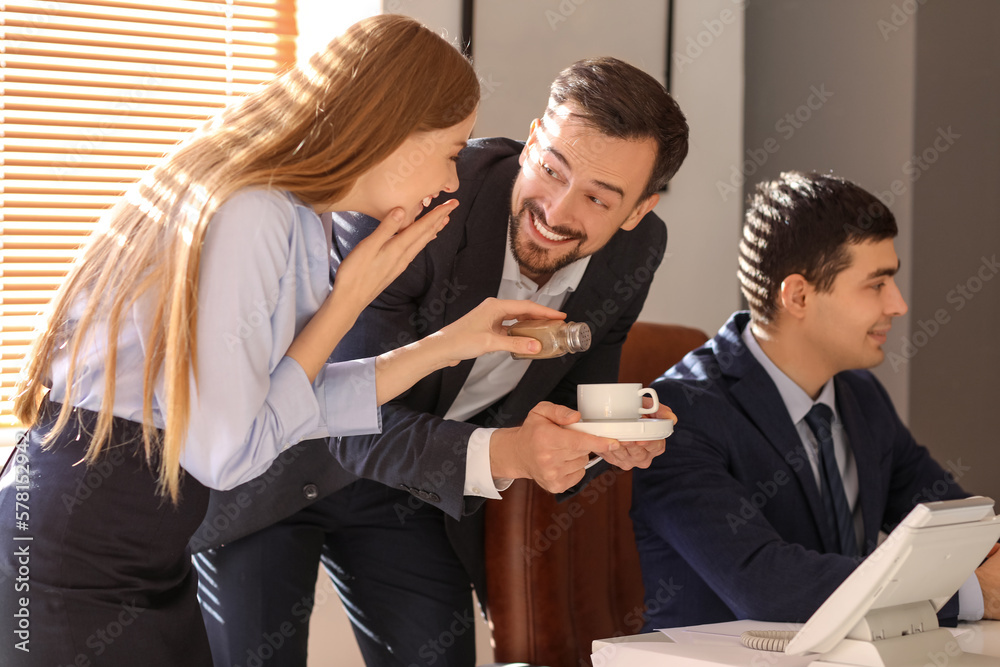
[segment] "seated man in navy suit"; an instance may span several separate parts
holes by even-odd
[[[918,503],[966,496],[953,471],[939,466],[900,420],[884,388],[868,370],[883,361],[883,347],[893,319],[906,313],[907,306],[893,278],[900,265],[892,242],[898,231],[893,215],[880,201],[856,185],[837,177],[792,172],[758,186],[746,214],[737,273],[751,312],[736,312],[712,340],[688,355],[653,384],[661,401],[673,407],[680,419],[665,455],[634,475],[633,516],[647,598],[647,630],[744,619],[803,623],[876,545],[879,531],[889,531]],[[983,618],[998,618],[997,581],[1000,557],[989,557],[940,614],[967,620]]]

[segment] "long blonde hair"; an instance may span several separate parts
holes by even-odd
[[[14,413],[28,427],[36,422],[53,358],[63,344],[68,346],[67,396],[46,444],[65,427],[71,414],[73,383],[80,356],[100,322],[107,325],[106,381],[99,417],[86,454],[86,462],[94,463],[109,439],[116,382],[117,343],[124,316],[141,295],[153,304],[143,378],[143,436],[146,459],[158,468],[158,492],[178,502],[180,486],[180,457],[188,428],[191,393],[189,378],[197,372],[197,295],[201,249],[209,220],[221,204],[237,190],[251,185],[287,190],[319,209],[340,199],[361,175],[397,149],[411,133],[451,127],[471,115],[479,102],[479,83],[470,63],[449,43],[407,16],[379,15],[357,23],[310,60],[229,107],[182,142],[107,212],[52,302],[45,326],[33,346],[17,386]],[[153,389],[162,375],[165,383],[164,429],[161,436],[153,424]],[[71,314],[78,301],[84,305],[77,323]]]

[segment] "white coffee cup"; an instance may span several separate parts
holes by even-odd
[[[577,386],[577,395],[578,409],[584,421],[616,420],[615,421],[640,419],[641,415],[655,413],[660,405],[656,392],[651,388],[643,388],[640,383],[611,383],[607,384],[582,384]],[[652,398],[654,404],[649,408],[643,408],[641,399],[644,395]]]

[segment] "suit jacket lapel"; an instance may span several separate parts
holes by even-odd
[[[838,552],[840,547],[833,540],[833,536],[824,527],[827,521],[823,504],[812,469],[798,433],[785,407],[781,396],[767,372],[756,360],[740,339],[740,332],[734,327],[727,338],[717,337],[718,355],[731,355],[731,371],[726,374],[737,379],[730,389],[731,394],[743,409],[745,414],[782,458],[790,463],[804,495],[816,526],[821,527],[819,531],[826,552]],[[791,463],[797,459],[801,463],[797,466]]]
[[[445,309],[443,325],[450,324],[469,312],[487,298],[497,296],[500,286],[506,249],[507,223],[509,208],[509,191],[501,189],[481,190],[465,218],[467,244],[455,257],[449,285],[443,286],[458,295]],[[474,364],[473,358],[443,371],[441,391],[438,398],[436,414],[445,414],[459,393]]]
[[[567,320],[576,321],[587,321],[593,329],[600,329],[593,320],[593,310],[601,308],[603,303],[607,301],[613,301],[613,286],[621,277],[615,275],[609,266],[607,260],[609,248],[607,247],[592,256],[585,272],[577,288],[570,296],[564,306],[564,310],[567,314]]]
[[[880,456],[867,423],[864,419],[856,398],[847,385],[835,377],[838,414],[844,426],[858,472],[858,503],[861,507],[864,530],[864,539],[863,550],[865,554],[869,553],[877,543],[881,520],[879,499],[885,496],[880,467]]]

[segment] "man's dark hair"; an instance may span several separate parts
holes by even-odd
[[[857,185],[842,178],[814,173],[784,172],[778,179],[758,184],[748,203],[740,248],[738,276],[755,323],[766,324],[772,321],[777,311],[777,298],[781,283],[789,275],[800,274],[821,293],[831,290],[836,276],[850,265],[849,244],[881,241],[896,237],[897,227],[893,214],[880,200]]]
[[[657,144],[656,158],[652,173],[640,201],[663,189],[679,168],[688,153],[688,127],[685,117],[676,102],[661,84],[648,74],[624,61],[608,57],[579,60],[561,72],[550,87],[550,98],[546,116],[554,107],[568,103],[575,105],[574,116],[598,130],[604,135],[618,139],[635,140],[653,139]]]

